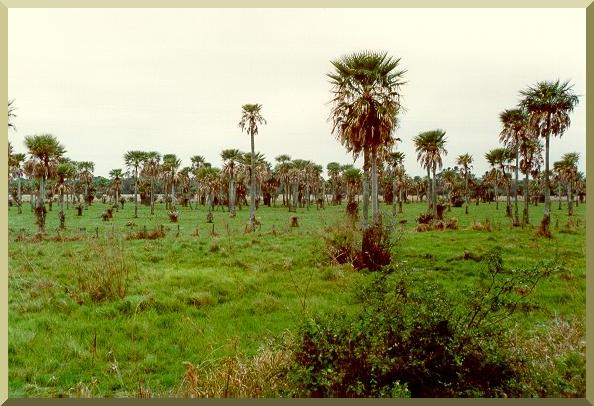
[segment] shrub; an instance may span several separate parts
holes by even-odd
[[[175,223],[178,222],[178,218],[179,214],[178,214],[177,210],[171,210],[173,211],[169,211],[168,214],[170,221]]]
[[[432,222],[434,217],[433,214],[434,213],[421,213],[417,218],[417,223],[420,224],[428,224]]]
[[[390,270],[375,274],[371,282],[359,289],[357,295],[362,304],[362,310],[355,314],[338,313],[315,317],[300,328],[300,338],[295,347],[295,364],[290,375],[296,392],[292,395],[303,397],[370,397],[411,396],[415,397],[516,396],[523,394],[517,383],[522,377],[521,362],[510,352],[503,339],[505,330],[501,323],[523,302],[549,268],[547,264],[530,270],[510,271],[504,269],[500,251],[495,250],[486,255],[485,285],[478,285],[471,295],[463,297],[448,297],[440,288],[421,276],[401,270]],[[518,295],[515,290],[517,286],[528,287],[528,294]]]
[[[456,230],[458,229],[458,220],[455,218],[450,218],[452,219],[448,219],[446,223],[446,227],[447,229]]]
[[[126,240],[133,240],[142,239],[153,240],[157,239],[164,238],[166,234],[163,228],[164,227],[156,228],[153,230],[147,230],[145,226],[144,229],[137,232],[126,235]]]
[[[121,299],[125,297],[127,292],[130,270],[134,268],[127,260],[122,246],[118,244],[105,245],[101,244],[92,244],[87,252],[73,261],[72,268],[76,271],[77,285],[78,289],[73,292],[74,299],[78,302],[82,303],[89,299],[96,302],[104,300]]]

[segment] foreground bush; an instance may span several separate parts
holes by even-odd
[[[462,299],[450,299],[436,286],[412,274],[400,270],[378,273],[369,284],[360,290],[359,297],[364,309],[356,315],[336,314],[315,317],[303,326],[295,353],[295,366],[292,376],[296,396],[317,397],[462,397],[470,396],[491,397],[523,396],[526,388],[519,384],[524,378],[526,361],[509,349],[502,322],[524,303],[540,279],[546,276],[552,267],[543,265],[528,270],[512,271],[504,269],[500,252],[496,249],[486,256],[486,268],[480,285]]]

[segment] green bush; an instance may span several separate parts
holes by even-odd
[[[547,267],[541,266],[534,269],[515,272],[505,270],[499,249],[487,254],[484,283],[478,285],[468,299],[450,298],[437,286],[411,272],[391,269],[374,275],[371,282],[357,291],[363,309],[355,315],[335,314],[315,317],[302,326],[295,353],[295,365],[291,374],[296,396],[315,397],[474,397],[478,396],[491,397],[522,396],[517,384],[521,379],[520,360],[507,349],[502,321],[509,317],[541,278],[547,274]],[[529,290],[518,293],[518,287]]]

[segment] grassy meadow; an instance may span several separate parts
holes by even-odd
[[[152,216],[148,207],[139,205],[139,218],[134,218],[134,204],[126,203],[109,222],[100,220],[106,205],[94,202],[79,218],[72,207],[66,212],[66,230],[58,233],[58,205],[48,212],[45,239],[35,240],[36,223],[27,203],[20,215],[14,206],[9,209],[9,397],[67,396],[178,396],[186,371],[185,362],[206,367],[237,353],[251,357],[269,342],[287,339],[308,316],[340,309],[347,312],[360,306],[353,294],[373,273],[328,262],[323,239],[324,229],[344,220],[345,206],[298,208],[296,215],[281,207],[260,207],[256,214],[262,225],[253,233],[245,233],[250,208],[238,209],[236,218],[216,209],[213,224],[206,223],[206,207],[179,208],[179,223],[171,223],[163,205],[158,203]],[[458,219],[458,230],[416,232],[416,216],[426,210],[426,203],[404,203],[403,213],[393,217],[392,207],[382,204],[385,222],[394,222],[396,230],[391,262],[421,273],[454,295],[466,295],[484,265],[481,259],[492,247],[501,247],[506,267],[524,269],[544,260],[558,259],[559,268],[537,286],[530,308],[516,313],[508,322],[526,332],[557,319],[582,324],[585,316],[585,204],[579,204],[569,227],[565,202],[561,211],[552,201],[551,239],[535,237],[535,227],[514,228],[505,216],[505,203],[470,205],[468,216],[462,208],[453,208],[444,216]],[[158,239],[127,239],[140,231],[162,230],[166,236]],[[543,204],[530,207],[531,222],[537,225],[542,216]],[[488,218],[493,231],[477,231],[470,228],[474,222],[485,223]],[[298,215],[299,227],[290,227],[290,216]]]

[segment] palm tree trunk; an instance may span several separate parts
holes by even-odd
[[[568,183],[568,216],[573,216],[573,201],[572,190],[571,179]]]
[[[361,201],[362,207],[362,229],[365,230],[368,228],[369,222],[369,197],[370,193],[369,188],[369,179],[368,172],[364,171],[362,175],[362,203]]]
[[[235,189],[234,180],[232,176],[229,182],[229,203],[228,201],[229,208],[229,212],[231,216],[235,215]]]
[[[517,142],[516,143],[516,153],[515,176],[515,182],[513,187],[514,201],[514,224],[515,226],[519,225],[519,219],[518,198],[517,187],[519,179],[519,146]]]
[[[171,210],[174,211],[176,210],[176,206],[175,187],[175,181],[172,180],[172,184],[171,201]]]
[[[18,198],[17,204],[18,210],[18,214],[22,214],[21,199],[21,178],[20,175],[17,181],[17,200]]]
[[[397,185],[396,177],[394,177],[394,179],[392,183],[392,202],[393,200],[392,207],[393,207],[392,211],[395,216],[396,212],[396,198],[395,200]]]
[[[426,193],[428,205],[428,212],[432,212],[432,194],[431,183],[430,166],[427,166],[427,193]]]
[[[545,197],[543,218],[541,224],[542,230],[546,233],[548,232],[550,220],[550,194],[549,171],[549,158],[550,140],[550,136],[547,132],[545,139],[545,162],[544,191]],[[547,130],[550,129],[550,118],[547,124]]]
[[[431,185],[432,193],[432,202],[434,214],[435,218],[437,218],[437,204],[436,183],[436,168],[437,167],[433,166],[432,171],[432,181]]]
[[[137,218],[138,218],[137,209],[137,185],[137,170],[135,167],[135,175],[134,190],[134,194],[135,212],[134,217]]]
[[[496,208],[498,211],[498,173],[496,169],[495,176],[495,187],[494,185],[495,196]]]
[[[151,215],[154,215],[154,179],[151,175],[151,203],[150,201],[151,209]]]
[[[38,229],[39,233],[44,233],[45,217],[44,197],[45,195],[45,180],[43,175],[40,179],[39,196],[37,200],[38,220]]]
[[[465,168],[465,214],[468,214],[468,172],[468,168]]]
[[[557,191],[558,197],[558,210],[560,210],[562,209],[561,198],[561,183],[559,180],[558,185],[558,193]]]
[[[403,190],[402,185],[400,182],[398,189],[398,204],[399,208],[398,213],[403,213],[402,204],[403,206]]]
[[[377,162],[377,154],[375,146],[371,152],[371,193],[372,213],[373,223],[376,224],[378,223],[380,215],[379,210],[378,185]]]
[[[525,224],[529,224],[529,176],[528,171],[525,175],[524,182],[524,202],[523,219],[523,223]]]
[[[250,176],[250,223],[253,231],[255,231],[255,175],[255,171],[254,152],[255,154],[254,147],[254,135],[251,131],[251,160],[250,167],[251,165]]]
[[[64,216],[64,195],[63,188],[64,187],[60,188],[60,228],[64,229],[65,227]]]

